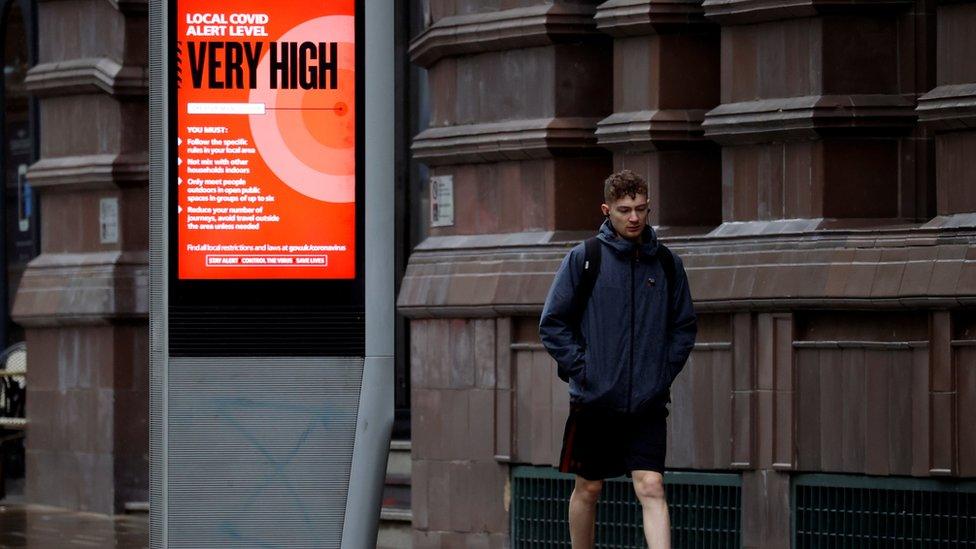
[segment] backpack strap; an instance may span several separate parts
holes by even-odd
[[[663,244],[659,242],[656,254],[657,258],[664,270],[667,283],[668,293],[668,308],[673,301],[675,293],[674,283],[676,278],[674,257],[671,251]]]
[[[584,243],[584,267],[581,277],[581,281],[574,298],[574,309],[577,319],[581,319],[592,294],[597,279],[599,275],[602,251],[600,240],[596,237],[590,237]],[[675,289],[674,282],[676,278],[674,257],[671,251],[663,244],[659,243],[657,248],[656,257],[662,266],[667,281],[668,295],[668,307],[673,302]]]
[[[600,270],[601,256],[602,255],[601,244],[596,236],[587,239],[584,243],[584,266],[579,287],[576,292],[574,298],[574,307],[575,315],[579,322],[582,318],[583,314],[592,294]]]

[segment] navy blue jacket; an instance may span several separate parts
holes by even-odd
[[[694,311],[686,273],[679,257],[673,253],[675,270],[673,299],[669,304],[666,272],[655,256],[658,246],[657,236],[652,227],[646,226],[639,245],[618,236],[606,220],[599,231],[601,262],[599,275],[579,326],[574,322],[573,297],[581,281],[585,252],[583,243],[574,247],[562,261],[549,292],[540,321],[540,339],[555,360],[562,378],[568,378],[571,401],[629,412],[638,412],[655,405],[662,406],[670,399],[670,386],[690,355],[697,334],[697,318]]]

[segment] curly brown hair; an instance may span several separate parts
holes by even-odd
[[[623,198],[625,196],[635,199],[638,194],[648,197],[648,186],[644,179],[630,170],[625,169],[611,174],[604,182],[604,195],[606,203],[609,204]]]

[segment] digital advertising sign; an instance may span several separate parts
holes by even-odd
[[[357,61],[356,2],[349,0],[315,2],[242,0],[177,0],[174,16],[175,99],[172,103],[171,126],[175,140],[175,163],[170,176],[175,208],[171,229],[175,235],[173,250],[178,281],[235,280],[349,280],[357,278],[357,167]]]
[[[395,352],[394,284],[396,4],[387,0],[151,0],[147,3],[149,39],[149,176],[150,548],[161,549],[200,547],[330,547],[354,549],[376,545],[393,419]],[[110,241],[119,212],[102,203],[102,236]],[[440,201],[449,211],[446,189]]]

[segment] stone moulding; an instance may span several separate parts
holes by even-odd
[[[734,237],[797,233],[809,233],[815,231],[825,223],[825,218],[800,218],[796,219],[770,220],[766,221],[729,221],[721,224],[708,233],[711,237]]]
[[[976,127],[976,83],[939,86],[919,98],[917,110],[919,122],[937,130],[965,129]]]
[[[413,248],[419,251],[433,251],[451,249],[469,250],[480,249],[498,249],[513,246],[520,247],[546,245],[554,240],[565,241],[564,235],[577,236],[578,232],[550,231],[532,231],[528,232],[491,234],[452,235],[429,237]],[[581,234],[589,235],[588,231]]]
[[[412,148],[414,158],[429,165],[438,165],[546,158],[563,154],[580,154],[596,148],[595,131],[598,119],[594,117],[567,117],[515,120],[511,121],[429,128],[415,137]]]
[[[410,318],[429,318],[450,316],[465,317],[491,317],[538,314],[552,280],[552,276],[568,249],[566,245],[520,245],[507,248],[486,249],[482,248],[414,251],[398,297],[398,311]]]
[[[29,70],[25,79],[25,85],[31,93],[41,96],[70,95],[89,93],[106,93],[116,97],[145,96],[148,92],[148,72],[144,66],[125,66],[112,59],[106,58],[85,58],[39,64]]]
[[[600,146],[612,149],[639,150],[655,150],[666,147],[670,144],[686,145],[690,142],[705,142],[702,126],[706,109],[675,110],[651,110],[615,113],[599,122],[596,131],[597,142]]]
[[[826,133],[835,133],[845,135],[868,134],[872,135],[897,133],[910,130],[917,119],[913,101],[898,95],[818,95],[789,98],[781,98],[723,104],[708,112],[702,125],[707,138],[723,143],[734,144],[767,142],[772,139],[809,139],[819,137]]]
[[[934,217],[923,225],[925,228],[940,229],[976,229],[976,213],[970,212],[968,213],[962,213],[952,214]]]
[[[32,186],[50,191],[75,191],[85,189],[110,189],[147,184],[149,175],[148,154],[143,152],[131,154],[101,154],[43,158],[29,167],[27,176]]]
[[[413,62],[427,69],[442,58],[448,56],[549,45],[560,42],[577,40],[589,36],[599,36],[593,17],[595,10],[594,6],[582,4],[554,3],[485,13],[444,17],[436,21],[412,42],[409,53]]]
[[[885,229],[872,228],[818,231],[814,234],[780,234],[715,237],[706,235],[669,239],[667,244],[681,256],[689,277],[696,309],[703,312],[798,309],[803,308],[863,308],[892,309],[936,307],[954,308],[976,306],[976,263],[966,259],[976,252],[974,228],[951,230],[928,229],[916,226]],[[398,297],[398,311],[410,318],[501,317],[515,315],[536,315],[540,312],[554,274],[566,252],[579,241],[528,242],[503,246],[504,237],[496,234],[498,245],[490,246],[491,235],[481,235],[476,241],[434,236],[412,254]]]
[[[32,260],[24,274],[13,305],[12,316],[19,324],[30,327],[50,327],[54,326],[104,324],[127,319],[144,320],[148,315],[148,253],[144,251],[136,252],[111,251],[84,253],[45,253]]]
[[[701,0],[608,0],[597,7],[595,18],[598,30],[615,37],[634,36],[680,30],[692,30],[695,26],[715,26],[704,17]]]
[[[882,13],[888,11],[904,9],[914,4],[913,0],[706,0],[702,3],[706,18],[722,24],[738,24],[762,22],[781,19],[788,19],[846,13]]]

